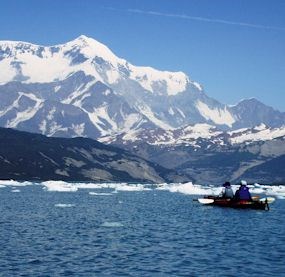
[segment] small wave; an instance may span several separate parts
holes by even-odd
[[[93,192],[89,192],[89,195],[104,196],[109,196],[114,194],[112,193],[101,193]]]
[[[14,189],[10,191],[14,193],[19,193],[21,191],[18,189]]]
[[[115,228],[119,227],[123,227],[124,225],[122,223],[118,222],[105,222],[101,224],[102,227]]]
[[[53,205],[56,207],[65,208],[73,207],[76,205],[72,204],[64,204],[61,203]]]

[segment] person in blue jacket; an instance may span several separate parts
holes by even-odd
[[[235,199],[240,200],[246,200],[250,201],[252,200],[251,195],[249,191],[249,188],[247,186],[247,182],[244,180],[243,179],[240,183],[240,187],[239,188],[236,192],[235,195]]]

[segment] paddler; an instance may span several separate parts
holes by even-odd
[[[230,182],[228,182],[228,181],[223,184],[223,189],[221,194],[222,196],[220,197],[224,198],[231,199],[235,196],[234,195]]]
[[[236,191],[235,195],[235,199],[239,200],[243,200],[252,201],[251,195],[249,191],[249,188],[247,186],[247,182],[245,180],[241,180],[239,189]]]

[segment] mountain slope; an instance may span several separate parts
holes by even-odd
[[[245,171],[242,175],[241,178],[251,180],[262,180],[263,183],[270,183],[274,182],[275,183],[283,184],[285,183],[285,179],[284,168],[280,165],[285,164],[285,155],[282,155],[277,157],[264,162],[264,163],[257,165],[253,168],[250,170]]]
[[[230,110],[239,120],[236,121],[233,127],[236,129],[241,128],[247,127],[251,127],[259,125],[262,123],[268,126],[273,127],[279,127],[285,124],[285,114],[273,109],[273,108],[265,105],[256,99],[252,98],[250,99],[246,99],[241,101],[236,105],[229,108]]]
[[[226,180],[237,181],[243,177],[252,182],[276,182],[285,181],[285,172],[281,164],[275,164],[278,168],[271,167],[271,161],[285,154],[285,128],[279,128],[271,129],[263,125],[250,129],[245,129],[229,132],[223,132],[212,129],[207,125],[198,125],[179,130],[172,132],[165,132],[161,130],[150,134],[145,132],[137,137],[130,133],[127,141],[123,140],[125,136],[111,142],[117,144],[131,152],[161,165],[170,169],[174,169],[182,174],[190,176],[199,183],[221,183]],[[258,174],[258,167],[264,165],[266,169],[264,174]],[[273,172],[279,172],[276,176]]]
[[[186,180],[185,178],[177,176],[175,172],[164,168],[158,165],[148,162],[121,149],[105,145],[90,139],[82,138],[67,139],[65,138],[50,138],[40,135],[17,131],[10,129],[0,128],[0,179],[31,180],[57,180],[80,181],[113,181],[136,182],[159,182],[178,180]]]

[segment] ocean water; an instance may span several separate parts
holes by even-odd
[[[125,184],[72,184],[61,182],[47,182],[40,184],[0,181],[0,243],[0,276],[285,276],[285,187],[259,186],[252,187],[252,191],[264,195],[273,195],[277,199],[270,207],[270,211],[243,210],[202,205],[193,200],[200,194],[217,193],[221,188],[196,186],[192,184],[133,185]]]

